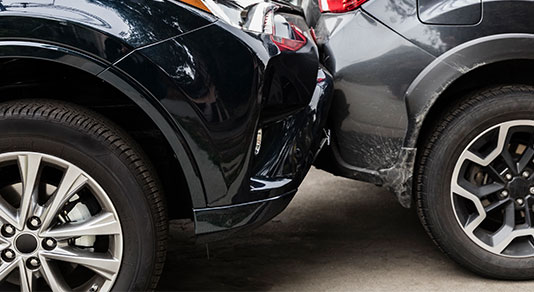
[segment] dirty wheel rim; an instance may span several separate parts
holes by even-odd
[[[455,166],[451,181],[451,197],[453,209],[458,223],[467,236],[479,246],[491,253],[507,257],[529,257],[534,255],[534,215],[533,211],[534,199],[534,120],[515,120],[498,124],[486,130],[471,141],[461,154]]]
[[[122,232],[118,215],[110,199],[104,190],[92,177],[75,165],[57,157],[41,153],[31,152],[9,152],[0,155],[0,290],[20,288],[21,292],[48,289],[55,291],[70,291],[74,290],[93,291],[109,291],[113,285],[120,269],[123,249]]]

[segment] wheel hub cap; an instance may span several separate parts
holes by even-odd
[[[34,252],[37,248],[38,245],[37,240],[33,235],[27,234],[22,234],[16,239],[16,243],[15,245],[18,251],[22,253],[27,254]]]

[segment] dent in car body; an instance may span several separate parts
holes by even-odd
[[[253,174],[249,182],[249,191],[237,193],[233,201],[253,201],[248,203],[240,203],[223,207],[195,209],[196,234],[212,234],[207,237],[218,239],[229,236],[231,232],[222,234],[218,232],[231,227],[234,231],[263,223],[272,218],[273,210],[277,213],[287,206],[314,160],[320,148],[323,135],[323,129],[327,119],[333,85],[331,76],[322,69],[318,71],[317,83],[313,95],[307,106],[283,119],[265,124],[263,134],[267,137],[272,137],[267,144],[262,145],[260,152],[254,159],[254,168],[248,171]]]
[[[403,96],[412,81],[426,65],[433,61],[434,57],[397,35],[362,11],[360,10],[338,16],[325,14],[316,28],[317,34],[324,39],[325,65],[334,74],[335,86],[333,102],[330,119],[332,129],[333,143],[338,160],[343,160],[345,164],[372,171],[388,169],[398,161],[399,150],[402,146],[408,122]],[[397,74],[398,70],[402,70],[404,74]],[[346,38],[349,33],[352,38]]]

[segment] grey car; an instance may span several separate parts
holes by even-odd
[[[435,243],[455,261],[475,272],[488,277],[506,279],[534,279],[534,86],[534,1],[462,0],[321,0],[302,3],[309,23],[315,30],[316,39],[320,46],[322,63],[334,76],[334,93],[329,122],[332,144],[319,157],[315,165],[335,174],[384,186],[393,191],[402,206],[416,208],[423,224]]]

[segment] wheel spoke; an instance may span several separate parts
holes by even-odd
[[[480,199],[481,199],[487,196],[495,193],[504,189],[505,186],[501,184],[496,183],[493,183],[485,185],[479,187],[470,185],[466,185],[465,189]]]
[[[36,280],[34,276],[34,272],[31,270],[26,268],[25,264],[23,260],[20,260],[18,265],[19,267],[20,282],[21,286],[21,292],[32,291],[33,291],[33,287],[35,286],[35,282]]]
[[[2,250],[8,247],[9,246],[9,242],[4,239],[0,237],[0,250]]]
[[[512,155],[506,146],[502,149],[501,156],[505,162],[508,168],[513,175],[517,175],[522,172],[534,156],[534,150],[531,146],[527,146],[518,162],[514,161]],[[505,145],[509,145],[511,140],[511,135],[518,131],[509,131],[505,141]],[[530,136],[534,135],[531,131]]]
[[[466,149],[462,156],[459,160],[463,161],[466,159],[471,161],[482,166],[487,166],[500,154],[504,152],[506,142],[510,126],[506,125],[502,125],[498,127],[499,134],[498,132],[497,144],[496,148],[484,158],[479,157],[478,155]]]
[[[500,183],[505,183],[505,181],[503,177],[493,166],[489,165],[483,169],[494,181],[502,182]]]
[[[87,182],[87,178],[83,174],[77,167],[70,166],[65,173],[63,178],[56,191],[50,199],[46,206],[45,205],[44,218],[42,224],[43,228],[47,228],[55,217],[63,205]]]
[[[534,156],[534,149],[530,148],[532,147],[527,147],[525,151],[523,153],[520,160],[517,163],[517,167],[518,173],[522,172],[525,168],[530,162]]]
[[[451,191],[454,193],[472,201],[477,209],[478,215],[471,220],[470,219],[465,227],[466,232],[471,233],[481,224],[486,217],[486,213],[482,204],[478,196],[470,192],[456,183],[453,183]]]
[[[530,210],[532,205],[530,204],[528,199],[527,198],[527,202],[524,207],[525,216],[525,220],[527,224],[531,228],[533,227],[532,223],[531,210]]]
[[[10,263],[7,263],[2,261],[0,264],[0,282],[4,280],[17,266],[17,261],[14,261]]]
[[[69,238],[91,235],[111,235],[120,234],[121,230],[119,223],[111,212],[103,212],[81,223],[68,223],[51,229],[40,234],[43,237],[52,237],[59,240]]]
[[[508,168],[513,175],[515,175],[519,174],[519,172],[517,166],[510,153],[506,150],[501,154],[501,156],[505,162]]]
[[[62,276],[57,277],[60,274],[55,267],[51,267],[46,259],[42,256],[40,256],[41,266],[41,272],[46,281],[53,292],[65,292],[71,290],[65,282]]]
[[[485,207],[485,212],[488,213],[494,210],[507,204],[512,202],[509,200],[502,200],[493,203]]]
[[[33,207],[33,202],[35,199],[34,193],[36,190],[38,177],[41,161],[41,155],[35,154],[27,154],[23,155],[18,155],[18,163],[21,177],[22,181],[23,190],[21,198],[21,202],[18,217],[18,228],[22,228],[27,220],[29,216],[28,215]]]
[[[484,166],[486,166],[486,159],[481,158],[476,154],[468,150],[467,149],[463,156],[463,159],[469,160],[477,164]]]
[[[95,253],[77,249],[64,247],[66,248],[56,248],[55,250],[48,252],[43,252],[42,255],[47,258],[82,265],[94,271],[109,280],[111,280],[118,271],[120,267],[120,261],[105,253]]]
[[[15,208],[14,208],[6,201],[0,196],[0,220],[4,222],[4,223],[8,223],[14,226],[18,226],[18,220],[15,218],[17,217],[16,212],[17,212]]]
[[[495,193],[504,189],[505,186],[501,184],[496,183],[492,183],[490,184],[484,185],[479,187],[478,196],[480,198],[482,198]]]
[[[500,254],[511,242],[515,237],[513,233],[515,226],[515,209],[514,204],[511,202],[505,207],[503,224],[499,230],[492,235],[493,247]]]

